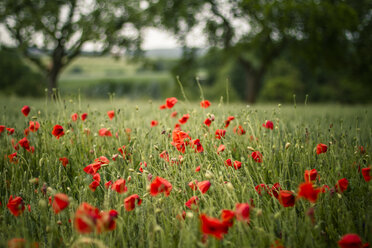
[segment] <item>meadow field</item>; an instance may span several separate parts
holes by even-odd
[[[0,100],[0,147],[0,247],[277,247],[362,247],[372,242],[372,196],[371,171],[372,117],[371,106],[353,106],[313,104],[301,105],[250,105],[224,102],[189,102],[184,99],[167,98],[162,101],[136,101],[112,98],[108,100],[81,100],[77,98],[61,98],[56,101],[5,97]]]

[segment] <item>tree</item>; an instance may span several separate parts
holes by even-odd
[[[141,40],[140,31],[146,21],[142,14],[139,1],[135,0],[128,0],[124,1],[118,0],[95,0],[91,1],[79,0],[57,0],[53,1],[43,0],[2,0],[0,3],[0,23],[4,25],[14,41],[22,52],[24,56],[34,63],[46,76],[48,83],[49,93],[52,93],[52,89],[57,87],[58,77],[63,69],[80,54],[83,46],[89,42],[95,42],[100,48],[100,52],[103,53],[124,48],[132,50],[138,48]],[[35,51],[41,51],[46,54],[49,60],[45,61],[42,56],[38,55]]]
[[[343,67],[350,59],[362,63],[363,77],[371,79],[371,69],[367,67],[371,56],[367,55],[368,59],[360,59],[361,54],[371,47],[371,18],[371,1],[334,0],[294,0],[280,1],[264,0],[260,1],[252,0],[160,0],[152,7],[152,11],[160,13],[159,22],[166,28],[171,29],[183,42],[190,31],[196,27],[202,28],[207,35],[209,43],[212,47],[222,47],[225,55],[221,57],[221,63],[230,59],[237,60],[244,69],[245,73],[245,100],[251,103],[255,102],[265,74],[273,61],[285,51],[296,57],[300,57],[306,60],[313,67],[323,66],[330,70]],[[355,74],[356,69],[351,69]]]

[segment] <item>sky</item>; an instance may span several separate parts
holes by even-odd
[[[144,32],[144,39],[142,47],[144,50],[159,49],[170,49],[180,47],[180,45],[177,41],[176,37],[169,32],[162,30],[154,28],[147,28]],[[187,43],[189,46],[204,47],[206,44],[206,40],[201,30],[196,29],[188,35],[187,39]],[[11,38],[4,26],[0,24],[0,43],[8,45],[15,45]],[[95,49],[95,45],[91,43],[87,43],[83,48],[84,51],[91,51]]]

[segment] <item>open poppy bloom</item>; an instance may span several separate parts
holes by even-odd
[[[210,101],[206,100],[200,102],[200,106],[203,108],[207,108],[211,105]]]
[[[26,247],[26,240],[22,238],[15,238],[11,239],[7,242],[8,248],[22,248]]]
[[[100,184],[100,182],[96,180],[94,180],[89,186],[89,187],[92,192],[96,192],[95,191]]]
[[[210,217],[204,214],[201,214],[200,218],[201,222],[201,230],[203,234],[206,234],[211,235],[218,239],[222,239],[224,234],[227,234],[228,232],[229,225],[228,222],[220,221],[219,219]]]
[[[10,135],[14,134],[15,130],[14,128],[6,128],[7,130],[7,134]]]
[[[112,111],[108,111],[107,114],[110,120],[112,120],[115,116],[115,111],[111,110]]]
[[[326,153],[327,151],[327,147],[328,149],[327,145],[323,144],[319,143],[321,144],[318,144],[316,148],[316,152],[318,155],[322,153]]]
[[[194,151],[200,153],[204,151],[203,146],[201,144],[199,139],[194,139],[196,140],[192,140],[190,144],[192,145],[190,146],[196,150]]]
[[[173,142],[170,143],[177,148],[177,150],[183,153],[185,152],[185,147],[188,145],[191,138],[187,133],[177,129],[175,129],[172,133]]]
[[[244,135],[246,132],[242,127],[241,125],[238,126],[233,128],[233,132],[239,135]]]
[[[218,148],[217,150],[217,154],[219,154],[219,153],[224,151],[225,149],[225,147],[222,143]]]
[[[103,137],[104,136],[108,137],[112,137],[112,135],[111,131],[105,128],[101,128],[99,131],[99,136]]]
[[[159,156],[161,158],[162,158],[167,162],[171,161],[169,159],[169,155],[167,151],[164,151],[160,153]]]
[[[264,127],[268,129],[274,130],[273,129],[274,125],[272,121],[268,120],[265,120],[267,121],[263,124],[261,125]]]
[[[276,198],[278,199],[279,195],[279,193],[282,189],[279,183],[276,183],[272,186],[271,191],[272,195]]]
[[[242,221],[248,223],[249,223],[250,219],[250,205],[247,203],[237,203],[235,207],[235,216],[238,221]]]
[[[164,104],[160,106],[159,107],[160,110],[165,109],[167,108],[166,104]]]
[[[60,125],[55,125],[52,131],[52,134],[58,139],[64,135],[65,134],[64,131],[63,127]]]
[[[226,132],[226,130],[222,129],[218,129],[215,131],[215,135],[216,139],[220,139],[225,136]]]
[[[25,137],[19,141],[18,144],[26,150],[28,151],[32,151],[31,150],[30,144],[27,138]]]
[[[27,117],[30,111],[30,107],[26,105],[22,107],[21,111],[24,116]]]
[[[125,193],[127,191],[127,187],[125,185],[126,182],[125,179],[118,179],[118,180],[114,182],[111,186],[111,189],[115,191],[120,194]]]
[[[30,121],[29,124],[29,130],[32,132],[36,132],[40,127],[40,126],[39,122],[35,121],[34,123],[34,121]]]
[[[84,121],[85,121],[88,115],[87,113],[83,113],[82,115],[81,113],[81,120]]]
[[[197,206],[199,199],[197,196],[195,196],[191,197],[185,204],[187,208],[188,207],[190,209],[192,209],[192,205],[196,205]]]
[[[20,197],[14,197],[14,199],[12,195],[11,195],[8,202],[7,207],[12,214],[17,217],[18,216],[23,213],[23,212],[25,209],[25,205],[22,198]]]
[[[206,180],[206,181],[197,182],[197,186],[199,190],[200,190],[202,194],[205,194],[209,189],[211,185],[210,181]]]
[[[59,193],[54,195],[54,199],[52,205],[53,211],[54,209],[55,214],[57,214],[63,210],[69,205],[69,201],[68,196],[62,193]]]
[[[178,113],[175,111],[171,113],[170,116],[170,117],[175,118],[176,117]]]
[[[104,184],[106,189],[107,189],[113,184],[111,180],[109,181]]]
[[[190,116],[189,114],[185,114],[178,120],[180,124],[185,124],[188,120]]]
[[[69,163],[68,158],[64,157],[58,159],[62,162],[62,164],[65,168],[68,163]]]
[[[17,164],[18,162],[17,156],[17,152],[13,153],[9,155],[8,154],[9,161],[10,163]]]
[[[335,189],[340,193],[345,192],[343,191],[347,190],[348,184],[348,180],[345,178],[338,180],[337,184],[335,185]]]
[[[270,189],[268,185],[264,184],[260,184],[256,186],[255,185],[255,189],[258,194],[259,194],[260,196],[263,191],[270,195],[271,195]]]
[[[356,234],[345,234],[338,242],[338,246],[341,248],[360,248],[369,247],[369,245],[370,244],[366,243],[363,245],[361,238]]]
[[[78,114],[76,113],[72,114],[71,117],[72,121],[76,122],[78,118]]]
[[[125,198],[124,202],[124,206],[127,211],[131,211],[135,208],[135,204],[137,201],[137,205],[140,206],[142,202],[142,201],[139,196],[138,194],[134,194],[130,196],[126,198]]]
[[[210,126],[212,122],[213,121],[209,118],[206,118],[204,122],[205,125],[209,127],[210,127]]]
[[[259,151],[256,151],[252,152],[251,156],[254,161],[258,163],[262,163],[262,157],[263,157],[261,153]]]
[[[228,120],[225,120],[225,128],[229,127],[231,121],[235,119],[235,117],[234,116],[230,116],[226,119]]]
[[[173,108],[174,105],[178,102],[177,98],[173,97],[169,98],[167,98],[166,101],[166,107],[169,109]]]
[[[150,126],[153,127],[157,126],[158,125],[158,121],[154,120],[152,120]]]
[[[305,170],[304,176],[305,182],[308,182],[315,181],[317,177],[317,170],[315,169],[311,169],[313,170]]]
[[[298,198],[304,198],[308,200],[313,203],[314,203],[317,201],[319,193],[321,193],[321,188],[315,188],[311,182],[306,182],[299,185]]]
[[[4,133],[4,131],[6,127],[5,125],[0,125],[0,135],[3,131]]]
[[[157,176],[151,184],[150,187],[150,194],[153,196],[155,196],[159,194],[164,192],[165,196],[169,196],[170,193],[172,189],[172,185],[165,179]]]
[[[295,204],[295,198],[294,194],[290,191],[286,190],[280,190],[278,199],[280,204],[285,207],[293,207]]]
[[[361,171],[361,172],[365,181],[368,182],[370,181],[372,177],[371,176],[370,174],[371,168],[370,166],[366,168],[362,168]]]
[[[223,209],[221,212],[221,220],[230,227],[233,225],[233,222],[235,218],[235,212],[231,210]]]

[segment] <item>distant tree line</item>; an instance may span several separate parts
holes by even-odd
[[[201,83],[210,88],[212,93],[219,94],[223,89],[227,80],[238,98],[250,103],[260,100],[279,101],[290,101],[294,93],[301,98],[308,94],[313,101],[336,101],[350,103],[371,101],[372,83],[372,0],[291,0],[283,1],[261,0],[199,0],[115,1],[96,0],[89,6],[82,6],[84,1],[75,0],[61,1],[33,0],[3,0],[0,4],[0,21],[8,30],[24,55],[37,66],[47,79],[49,91],[57,86],[58,77],[63,69],[81,53],[82,46],[88,42],[97,42],[101,47],[101,52],[116,52],[124,47],[132,55],[140,54],[141,32],[144,27],[156,27],[165,29],[174,33],[184,48],[183,56],[172,70],[173,74],[179,76],[186,89],[195,86],[195,79],[198,75]],[[194,28],[202,29],[208,40],[209,52],[201,58],[197,56],[197,49],[187,47],[186,39]],[[48,63],[27,52],[31,46],[50,51]],[[35,38],[35,33],[43,38],[41,45]],[[153,63],[153,69],[162,70],[157,65]]]

